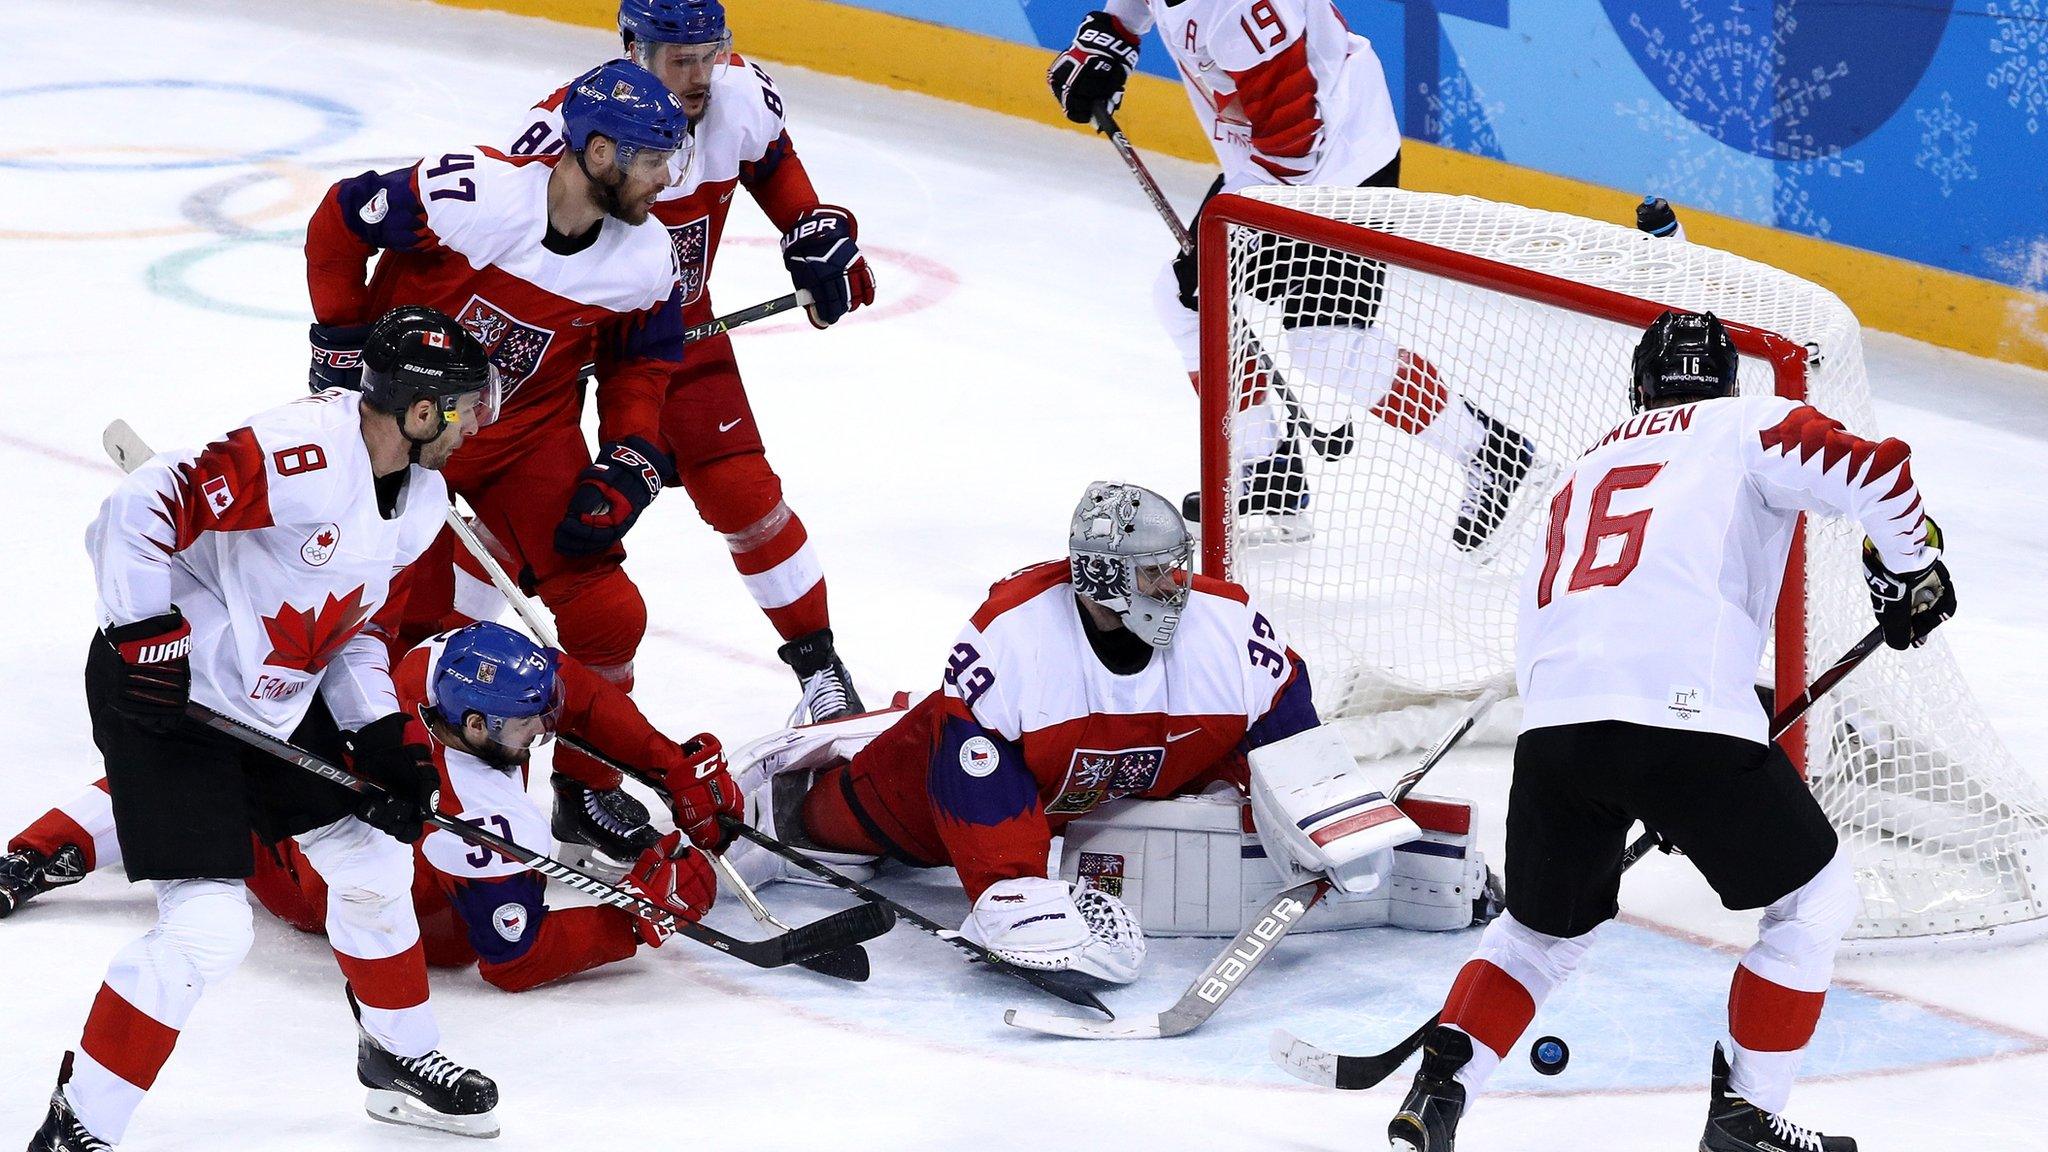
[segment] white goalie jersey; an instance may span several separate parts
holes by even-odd
[[[1224,170],[1226,193],[1257,184],[1358,186],[1397,156],[1401,139],[1382,66],[1369,41],[1351,32],[1331,0],[1107,0],[1104,9],[1136,36],[1156,26]]]

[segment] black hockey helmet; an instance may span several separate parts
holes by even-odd
[[[1632,413],[1671,399],[1691,401],[1736,395],[1739,354],[1721,322],[1711,313],[1665,312],[1649,326],[1635,350],[1630,398]]]
[[[450,424],[456,421],[461,396],[479,394],[476,415],[479,425],[490,423],[496,416],[500,395],[498,376],[481,344],[456,321],[431,307],[408,305],[389,310],[372,325],[361,352],[363,400],[376,409],[399,417],[420,399],[433,400]]]

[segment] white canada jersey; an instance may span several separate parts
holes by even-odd
[[[1368,39],[1352,33],[1330,0],[1106,0],[1105,10],[1136,35],[1154,27],[1173,58],[1195,110],[1224,170],[1223,192],[1260,184],[1357,186],[1396,158],[1402,141],[1382,66]]]
[[[363,630],[386,604],[394,577],[427,549],[442,525],[449,498],[440,475],[411,467],[391,520],[379,512],[370,459],[359,428],[359,392],[331,389],[261,413],[202,450],[163,452],[137,468],[103,504],[87,533],[103,628],[134,622],[180,608],[191,629],[192,700],[283,737],[301,723],[317,685],[339,725],[350,730],[398,709],[383,641]]]
[[[1525,703],[1523,729],[1607,720],[1726,734],[1765,743],[1768,723],[1754,689],[1800,511],[1842,514],[1858,520],[1892,572],[1923,570],[1939,556],[1927,543],[1926,519],[1904,442],[1863,440],[1811,406],[1772,396],[1715,399],[1640,413],[1618,426],[1581,458],[1551,501],[1547,530],[1523,583],[1518,632],[1518,687]]]

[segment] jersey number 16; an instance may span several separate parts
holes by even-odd
[[[1591,494],[1586,533],[1564,593],[1572,594],[1589,588],[1620,585],[1639,564],[1646,529],[1653,510],[1648,507],[1619,517],[1610,511],[1615,493],[1643,488],[1652,482],[1664,466],[1663,462],[1613,468],[1598,481]],[[1567,525],[1571,514],[1578,476],[1574,476],[1550,501],[1544,565],[1537,590],[1537,607],[1547,607],[1553,599],[1553,589],[1565,558]],[[1609,563],[1596,562],[1603,542],[1610,538],[1620,538],[1619,555]]]

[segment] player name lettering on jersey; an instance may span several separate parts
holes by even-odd
[[[1608,433],[1590,452],[1617,442],[1645,436],[1653,436],[1672,431],[1685,431],[1690,428],[1695,411],[1692,406],[1658,409],[1638,414]]]

